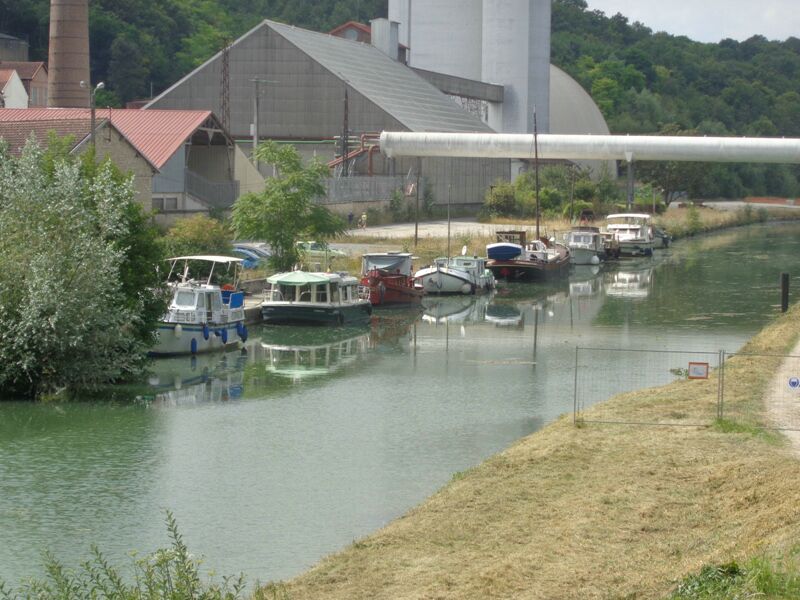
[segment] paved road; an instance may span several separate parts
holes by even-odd
[[[471,219],[461,218],[451,220],[451,237],[464,234],[493,235],[495,231],[513,228],[507,224],[502,225],[481,223]],[[366,235],[392,239],[413,236],[415,227],[414,223],[403,223],[356,229],[352,230],[354,235]],[[419,223],[418,234],[420,238],[431,237],[447,237],[447,220],[436,220]]]

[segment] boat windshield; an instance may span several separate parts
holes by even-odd
[[[592,241],[592,236],[585,234],[573,234],[571,239],[572,243],[577,244],[584,244],[589,245]]]
[[[177,292],[174,298],[174,305],[179,307],[190,308],[195,308],[195,292],[186,290],[182,290]]]

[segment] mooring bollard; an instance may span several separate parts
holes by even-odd
[[[788,309],[789,301],[789,273],[781,273],[781,311],[785,313]]]

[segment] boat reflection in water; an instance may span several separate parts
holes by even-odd
[[[247,361],[247,353],[241,349],[220,354],[205,354],[194,356],[184,356],[160,359],[152,364],[147,382],[154,392],[152,401],[155,405],[172,406],[191,405],[209,402],[218,402],[242,399],[244,385],[244,367]]]
[[[422,322],[437,325],[447,323],[478,323],[485,320],[486,307],[492,299],[493,294],[478,296],[425,296],[422,301],[423,309]]]
[[[653,267],[634,270],[619,270],[611,272],[607,275],[605,283],[605,290],[607,296],[637,299],[643,299],[648,297],[652,284]]]
[[[603,288],[602,278],[599,275],[602,267],[595,265],[576,265],[570,277],[569,290],[569,296],[572,298],[578,298],[593,297],[599,294]]]
[[[302,327],[293,327],[264,333],[260,343],[260,350],[266,371],[290,380],[295,383],[333,373],[355,363],[370,350],[370,327],[357,327],[325,329]]]
[[[486,307],[485,317],[485,321],[493,324],[497,327],[513,327],[524,328],[524,315],[521,309],[516,304],[492,303]]]

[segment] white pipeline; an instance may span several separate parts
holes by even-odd
[[[557,134],[539,134],[538,139],[538,151],[540,159],[563,159],[645,161],[754,162],[767,163],[800,163],[800,139],[792,138],[681,137],[675,136],[564,135]],[[467,157],[529,159],[533,157],[533,134],[443,133],[382,132],[380,139],[380,150],[388,157],[412,156],[417,157]]]

